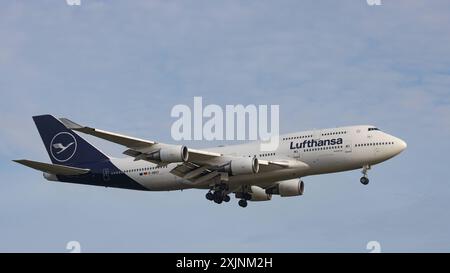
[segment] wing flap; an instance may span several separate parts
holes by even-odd
[[[216,158],[222,156],[222,154],[218,153],[200,150],[194,149],[189,148],[189,161],[196,162],[206,162],[210,160],[211,159]]]
[[[71,167],[60,165],[55,164],[51,164],[40,162],[28,160],[14,160],[14,162],[18,163],[36,170],[51,174],[58,175],[78,175],[85,174],[91,171],[89,170],[91,169],[86,169]]]
[[[307,170],[311,167],[309,165],[301,161],[295,160],[275,160],[273,161],[259,160],[260,166],[260,170],[263,171],[282,168],[293,168],[298,169]]]
[[[173,174],[181,178],[185,181],[191,185],[200,186],[208,185],[211,181],[220,177],[221,180],[227,181],[228,179],[227,174],[219,172],[211,168],[211,166],[199,165],[190,162],[186,162],[179,165],[170,171]]]

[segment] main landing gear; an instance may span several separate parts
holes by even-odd
[[[220,204],[224,202],[226,203],[230,201],[230,199],[231,199],[229,195],[230,191],[228,185],[223,183],[224,184],[217,184],[212,187],[207,193],[205,197],[206,197],[207,200],[212,201],[218,204]],[[242,192],[236,192],[236,198],[239,199],[239,203],[238,201],[239,206],[245,208],[248,204],[248,200],[251,200],[252,198],[251,194],[250,194],[243,189]]]
[[[246,192],[237,192],[235,197],[240,199],[238,203],[240,207],[244,207],[243,208],[247,207],[248,203],[248,200],[251,200],[252,196],[248,193]]]
[[[215,203],[220,204],[223,202],[229,202],[231,198],[230,197],[227,193],[228,190],[228,186],[225,184],[220,184],[215,187],[215,188],[210,190],[206,195],[206,199],[210,201],[214,201]]]
[[[363,177],[360,178],[360,182],[364,185],[367,185],[369,183],[369,179],[367,173],[369,172],[367,171],[371,169],[371,166],[370,165],[367,165],[363,166],[363,171],[362,169]]]
[[[239,206],[244,208],[247,207],[248,203],[247,200],[243,199],[241,199],[241,201],[240,199],[238,203],[239,205]]]

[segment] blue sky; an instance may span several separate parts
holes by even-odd
[[[81,6],[71,7],[62,0],[42,1],[5,1],[0,12],[0,239],[0,251],[65,252],[66,242],[78,240],[85,252],[167,252],[182,251],[205,252],[310,252],[366,252],[367,241],[379,241],[384,252],[450,251],[450,184],[447,177],[450,125],[450,1],[385,0],[381,6],[368,6],[365,0],[319,1],[220,1],[120,1],[82,0]],[[247,209],[241,209],[233,202],[218,207],[205,200],[203,191],[160,193],[128,191],[48,182],[37,172],[12,163],[11,159],[24,158],[45,161],[49,159],[31,119],[32,115],[50,113],[101,128],[149,139],[170,142],[171,108],[178,103],[192,105],[194,96],[202,96],[205,104],[280,104],[281,133],[317,128],[359,124],[373,124],[407,141],[408,149],[398,157],[376,167],[370,172],[371,184],[365,187],[359,183],[359,171],[304,178],[307,193],[299,198],[274,198],[271,202],[251,203]],[[120,155],[121,147],[88,138],[109,154]],[[190,146],[204,147],[210,143],[189,142]]]

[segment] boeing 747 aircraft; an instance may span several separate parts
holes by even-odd
[[[359,181],[366,186],[369,182],[367,173],[371,166],[387,160],[401,153],[408,146],[403,140],[383,132],[374,126],[364,125],[325,129],[293,133],[280,136],[278,149],[271,152],[260,152],[260,142],[198,150],[181,145],[166,144],[127,136],[80,125],[65,118],[57,119],[51,115],[34,116],[33,118],[53,164],[26,160],[14,160],[18,163],[43,172],[46,180],[90,185],[149,191],[167,191],[189,189],[202,189],[207,190],[206,198],[218,204],[230,201],[230,194],[234,193],[241,207],[246,207],[249,201],[269,201],[274,194],[282,197],[299,196],[304,193],[304,182],[300,179],[306,176],[362,169],[363,175]],[[113,158],[106,155],[89,143],[74,131],[87,134],[113,142],[126,147],[125,154],[127,158]]]

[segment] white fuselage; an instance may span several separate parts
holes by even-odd
[[[253,142],[245,144],[211,148],[202,150],[217,152],[226,155],[250,157],[256,156],[259,160],[274,161],[297,161],[306,163],[298,167],[294,166],[287,168],[279,168],[272,171],[262,171],[257,174],[230,176],[228,183],[231,188],[243,185],[256,185],[265,187],[275,182],[285,180],[313,175],[353,170],[368,166],[374,165],[387,160],[398,154],[406,148],[406,144],[403,140],[383,132],[372,126],[350,126],[344,127],[315,130],[287,134],[279,136],[279,144],[276,150],[268,152],[262,152],[260,142]],[[111,159],[111,162],[128,176],[149,190],[158,191],[178,190],[192,188],[208,188],[208,186],[194,186],[191,182],[169,173],[178,164],[174,163],[161,167],[143,160],[135,161],[131,158],[123,159]]]

